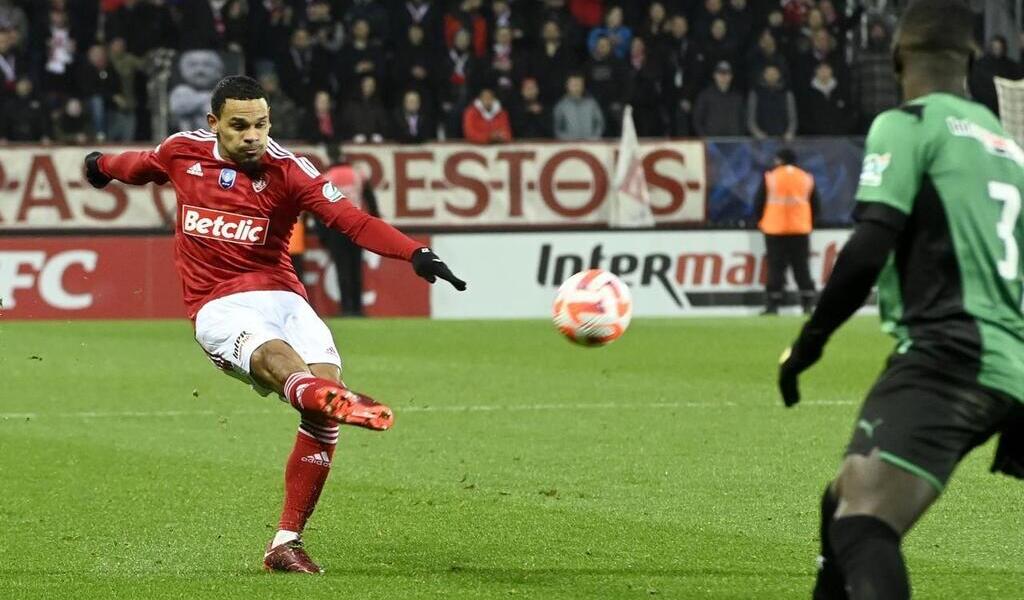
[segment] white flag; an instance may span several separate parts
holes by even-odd
[[[632,116],[632,106],[627,106],[624,111],[620,144],[614,179],[610,206],[611,210],[609,221],[611,227],[626,228],[653,227],[655,223],[650,203],[650,195],[641,159],[637,136]]]

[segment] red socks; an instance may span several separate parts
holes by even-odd
[[[289,376],[283,387],[283,395],[291,404],[295,408],[301,412],[316,413],[323,409],[318,404],[315,398],[316,392],[326,386],[337,388],[339,384],[334,381],[317,377],[308,372],[296,372]]]
[[[288,459],[285,472],[285,501],[278,529],[301,533],[309,517],[312,513],[328,476],[338,437],[339,426],[314,414],[303,413],[294,448]],[[326,381],[315,378],[306,374],[308,378],[317,381]]]

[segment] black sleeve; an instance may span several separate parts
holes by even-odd
[[[886,205],[871,203],[858,208],[856,216],[858,223],[852,235],[839,254],[831,276],[820,297],[815,311],[804,327],[801,336],[814,338],[823,343],[840,326],[862,306],[874,286],[881,271],[895,247],[906,217],[903,213]]]
[[[813,185],[810,199],[811,209],[812,223],[816,223],[820,216],[820,196],[818,193],[817,187]]]
[[[379,218],[380,214],[378,205],[373,187],[369,182],[364,184],[362,192],[362,199],[365,211],[372,216]]]
[[[763,217],[767,198],[767,190],[763,175],[760,184],[754,198],[754,204],[753,215],[755,224],[759,223]]]

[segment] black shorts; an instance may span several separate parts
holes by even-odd
[[[882,459],[923,478],[941,492],[961,459],[975,447],[984,443],[994,435],[1000,434],[1000,443],[992,469],[1020,477],[1024,476],[1024,406],[1009,396],[974,382],[967,382],[911,356],[895,355],[867,397],[856,422],[853,436],[847,448],[847,454],[867,455],[877,447]]]

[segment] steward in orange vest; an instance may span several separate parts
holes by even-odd
[[[818,198],[815,188],[813,176],[795,165],[795,154],[789,148],[782,148],[776,155],[774,168],[766,173],[755,200],[755,215],[758,221],[758,226],[765,236],[768,271],[767,276],[765,314],[776,314],[783,301],[787,269],[791,268],[800,291],[801,304],[805,313],[809,314],[812,308],[815,294],[814,284],[809,271],[810,235],[813,229],[814,216],[818,211]]]

